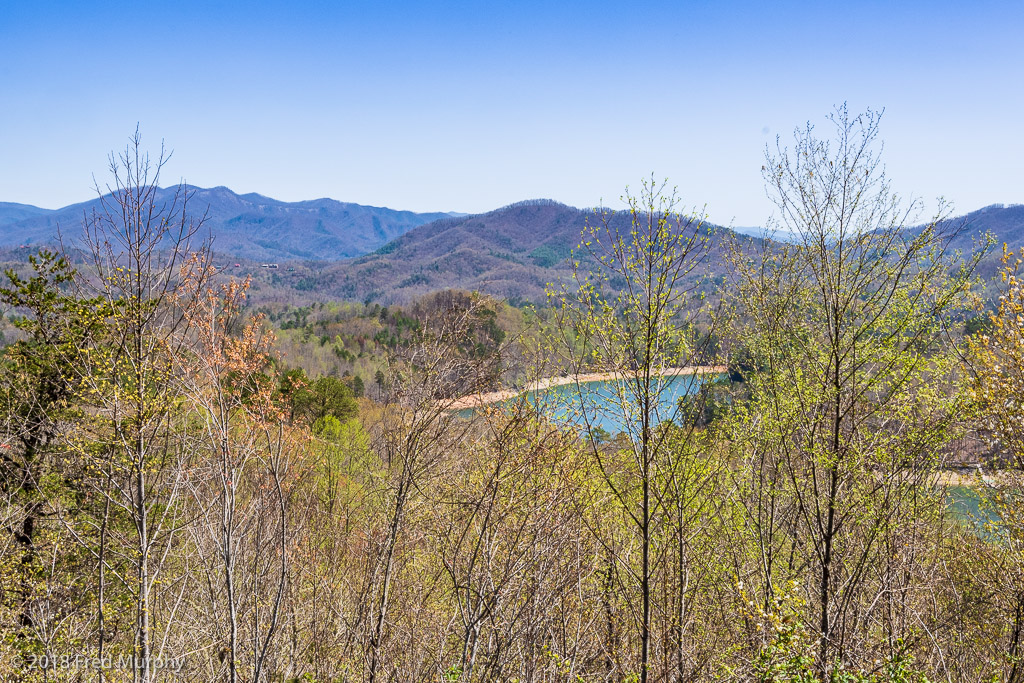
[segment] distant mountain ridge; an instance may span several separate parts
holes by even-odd
[[[513,300],[539,301],[544,298],[547,285],[565,280],[572,271],[568,258],[578,246],[585,226],[602,220],[594,209],[579,209],[551,200],[530,200],[513,204],[487,213],[444,219],[417,227],[372,253],[355,259],[327,264],[314,276],[315,286],[311,288],[322,296],[386,303],[406,301],[435,290],[449,288],[479,291]],[[630,230],[629,212],[618,212],[609,216],[610,227],[619,232]],[[716,275],[723,263],[716,240],[709,264]],[[704,228],[721,234],[730,233],[728,229],[705,224]],[[577,253],[584,271],[589,267],[586,255]],[[304,272],[301,279],[308,284],[310,275]]]
[[[31,205],[22,204],[7,202],[0,202],[0,228],[25,219],[51,213],[51,210],[44,209]]]
[[[415,227],[435,220],[461,215],[441,212],[421,213],[347,203],[327,198],[296,202],[285,202],[253,193],[240,195],[225,187],[201,188],[190,186],[190,214],[197,217],[207,213],[205,228],[212,234],[214,251],[236,257],[273,261],[295,259],[328,261],[354,257],[371,252]],[[22,204],[0,203],[0,247],[53,243],[59,231],[67,238],[79,237],[83,215],[100,209],[100,197],[89,201],[52,210]],[[161,201],[170,199],[175,188],[164,188],[159,191]]]
[[[984,232],[990,232],[1000,245],[1005,242],[1012,249],[1024,246],[1024,204],[994,204],[955,218],[951,218],[944,222],[954,225],[965,222],[966,228],[951,246],[962,249],[969,249],[977,237]]]
[[[541,301],[547,284],[566,280],[572,271],[566,257],[579,245],[585,225],[601,219],[593,210],[578,209],[550,200],[534,200],[513,204],[490,212],[440,220],[419,226],[373,252],[357,258],[326,264],[315,272],[306,270],[293,276],[305,291],[315,292],[317,297],[381,302],[403,302],[435,290],[449,287],[483,292],[514,300]],[[964,229],[950,247],[969,252],[980,235],[988,232],[1013,247],[1024,246],[1024,205],[994,205],[948,221]],[[747,229],[745,234],[711,224],[704,226],[715,235],[702,275],[723,283],[728,269],[722,248],[722,238],[733,233],[741,240],[762,240],[765,232]],[[984,260],[979,274],[989,278],[995,269],[996,252]],[[613,215],[611,224],[618,230],[628,229],[629,215],[624,212]],[[279,284],[289,285],[288,275],[278,276]]]
[[[303,299],[346,299],[386,303],[407,301],[429,292],[446,288],[476,290],[512,300],[543,300],[546,284],[563,281],[572,273],[567,258],[578,247],[584,227],[601,219],[594,209],[579,209],[551,200],[527,200],[481,214],[415,213],[321,199],[290,203],[254,194],[239,195],[224,187],[207,189],[195,188],[190,211],[197,214],[209,208],[208,223],[221,264],[237,274],[249,272],[268,297],[299,295]],[[97,200],[53,211],[22,204],[0,203],[0,247],[37,246],[55,235],[58,221],[66,237],[77,237],[83,213],[95,208]],[[988,279],[995,272],[1003,241],[1013,248],[1024,247],[1024,204],[989,206],[949,220],[951,226],[966,226],[949,247],[969,252],[982,232],[994,235],[997,246],[982,263],[979,275]],[[755,228],[733,230],[708,225],[717,235],[703,274],[722,282],[728,273],[718,237],[741,232],[740,239],[758,240],[766,233]],[[623,211],[610,218],[616,230],[628,229],[629,215]],[[288,263],[276,271],[255,267],[266,261]],[[234,259],[246,262],[235,268]]]

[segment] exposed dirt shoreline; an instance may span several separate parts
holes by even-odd
[[[936,471],[931,478],[931,484],[942,488],[959,487],[976,488],[980,486],[991,487],[998,487],[1007,484],[1008,474],[1000,470],[989,469],[972,471],[956,468],[947,468]]]
[[[543,378],[522,389],[508,389],[499,391],[467,395],[454,400],[447,407],[452,410],[460,410],[476,408],[487,405],[503,402],[530,391],[539,391],[557,386],[613,380],[625,377],[622,373],[605,372]],[[677,376],[697,374],[719,374],[727,372],[727,366],[687,366],[689,367],[665,368],[656,374],[663,376]]]

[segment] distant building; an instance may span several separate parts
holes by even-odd
[[[277,263],[265,263],[260,265],[262,268],[275,269],[279,267]]]

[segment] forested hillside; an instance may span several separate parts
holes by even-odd
[[[237,267],[225,256],[216,258],[231,273],[253,275],[253,300],[301,305],[339,300],[387,305],[407,304],[436,290],[450,288],[478,292],[508,300],[517,305],[525,303],[544,304],[548,284],[557,284],[571,275],[574,249],[579,260],[591,258],[578,250],[580,235],[588,225],[597,226],[606,222],[618,229],[628,229],[630,217],[625,213],[575,209],[549,200],[531,200],[505,207],[485,214],[443,219],[418,227],[368,255],[334,263],[285,261],[273,270],[261,269],[258,263],[243,262]],[[722,281],[725,267],[723,243],[734,238],[752,243],[760,241],[699,220],[702,231],[712,237],[716,245],[696,279]],[[619,286],[619,282],[608,282],[609,287]]]
[[[289,264],[294,273],[270,277],[285,290],[295,289],[315,292],[320,299],[331,298],[387,304],[404,303],[441,288],[473,290],[517,302],[543,303],[547,284],[562,282],[572,271],[570,255],[576,250],[577,258],[588,259],[587,253],[578,251],[580,233],[589,225],[601,225],[604,212],[598,209],[575,209],[547,199],[522,202],[481,215],[444,219],[415,228],[371,254],[354,259],[313,267],[308,264]],[[983,245],[988,234],[998,243],[1024,244],[1024,205],[990,207],[958,217],[943,217],[942,225],[956,235],[942,248],[967,253]],[[701,220],[702,227],[715,243],[698,275],[706,281],[722,285],[730,268],[722,244],[734,240],[745,241],[751,248],[765,239],[746,235]],[[1000,265],[994,251],[982,263],[978,274],[990,280]],[[628,229],[630,217],[623,212],[607,216],[616,229]],[[919,233],[923,226],[908,226],[907,235]],[[795,236],[788,234],[780,242],[791,241]]]

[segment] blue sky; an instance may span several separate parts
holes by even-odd
[[[942,194],[963,213],[991,203],[1024,203],[1024,3],[904,2],[795,3],[713,2],[443,2],[150,3],[1,1],[0,16],[0,199],[52,208],[90,198],[93,177],[105,181],[107,154],[122,147],[138,122],[146,146],[156,149],[162,140],[175,152],[164,179],[295,200],[323,197],[410,210],[483,211],[521,199],[547,197],[578,206],[616,205],[625,187],[651,174],[677,185],[686,205],[704,206],[714,222],[744,226],[763,224],[770,211],[760,174],[765,145],[806,121],[821,122],[834,105],[847,101],[852,111],[883,107],[884,160],[896,191],[932,202]]]

